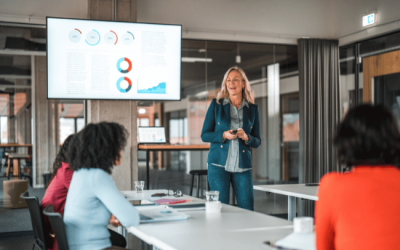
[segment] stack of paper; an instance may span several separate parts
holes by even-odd
[[[275,245],[280,247],[292,249],[305,250],[314,250],[316,249],[315,244],[315,234],[313,233],[293,233],[276,242]]]
[[[179,212],[176,210],[163,205],[164,206],[151,206],[137,207],[138,212],[139,210],[140,218],[140,222],[142,223],[157,222],[166,221],[185,220],[189,218],[190,216],[186,214]]]

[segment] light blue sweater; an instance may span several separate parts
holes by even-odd
[[[121,223],[124,227],[135,226],[139,225],[139,216],[138,212],[126,199],[117,188],[112,178],[108,173],[101,169],[81,169],[74,172],[66,200],[64,216],[64,221],[70,250],[90,249],[103,249],[111,246],[110,237],[107,226],[112,213]]]

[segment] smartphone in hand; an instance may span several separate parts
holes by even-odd
[[[237,133],[237,128],[236,130],[232,130],[231,133],[231,134],[236,135]]]

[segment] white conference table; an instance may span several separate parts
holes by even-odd
[[[207,249],[211,250],[224,249],[269,249],[268,246],[264,246],[263,241],[270,241],[274,242],[288,235],[293,232],[293,224],[289,221],[255,212],[250,211],[228,205],[223,205],[220,213],[213,214],[202,211],[185,211],[184,213],[190,215],[189,220],[141,224],[136,227],[131,227],[127,228],[128,232],[133,234],[139,238],[157,249],[170,250],[183,250],[187,249],[196,250]]]
[[[300,198],[317,201],[318,199],[317,192],[318,194],[318,186],[305,186],[305,184],[288,184],[284,185],[253,185],[254,190],[258,190],[261,191],[274,193],[288,196],[288,220],[292,222],[296,214],[296,198]]]
[[[263,243],[267,241],[275,242],[293,232],[293,224],[289,221],[255,212],[228,205],[223,204],[221,213],[207,213],[203,210],[191,211],[187,210],[183,212],[191,216],[188,220],[163,222],[142,224],[136,227],[128,227],[127,231],[149,244],[155,249],[171,250],[202,249],[274,249]],[[140,194],[136,194],[135,191],[129,191],[121,192],[130,200],[138,200],[142,199],[153,200],[160,198],[150,196],[155,193],[165,192],[168,190],[150,190]],[[184,195],[182,198],[191,198],[194,200],[187,204],[200,203],[204,203],[205,201],[197,198]],[[164,198],[175,198],[173,197],[161,197]]]

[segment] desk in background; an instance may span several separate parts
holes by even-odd
[[[261,191],[274,193],[288,196],[288,220],[293,222],[293,219],[296,215],[296,197],[304,199],[318,201],[317,191],[318,193],[318,186],[305,186],[305,184],[288,184],[286,185],[253,185],[254,190],[258,190]]]
[[[0,148],[4,148],[19,147],[25,147],[29,148],[32,147],[32,144],[23,144],[11,143],[7,143],[5,144],[0,144]]]
[[[19,148],[23,148],[23,147],[27,148],[28,154],[18,154],[21,155],[29,155],[29,157],[23,159],[29,159],[31,158],[31,154],[32,144],[27,144],[9,143],[2,143],[4,144],[0,144],[0,148],[4,149]],[[14,164],[13,163],[14,161],[18,161],[19,162],[21,158],[16,158],[18,157],[13,158],[15,160],[12,160],[8,157],[7,158],[8,163],[7,176],[10,169],[10,164],[12,168]],[[21,172],[19,164],[18,165],[18,168],[14,169],[13,168],[13,172],[12,176],[17,176],[19,177]],[[17,154],[8,153],[8,155],[13,154],[11,155],[15,155]],[[4,152],[3,155],[4,158],[6,153],[6,152]],[[11,176],[8,176],[8,180],[9,178]]]
[[[32,158],[32,156],[27,154],[22,154],[6,153],[9,163],[8,164],[8,170],[7,174],[9,180],[11,176],[15,178],[13,179],[17,179],[21,178],[22,173],[21,170],[21,164],[20,160],[22,159],[27,160]],[[10,171],[12,171],[12,173],[10,177],[10,175]],[[17,163],[15,164],[14,165],[14,160]],[[15,169],[14,166],[17,165],[17,166]]]
[[[138,150],[146,151],[146,189],[149,190],[150,186],[149,180],[150,180],[149,176],[150,172],[149,163],[150,159],[149,158],[149,153],[152,151],[204,151],[208,151],[210,147],[210,145],[209,144],[189,145],[182,145],[160,144],[139,144],[138,146]]]

